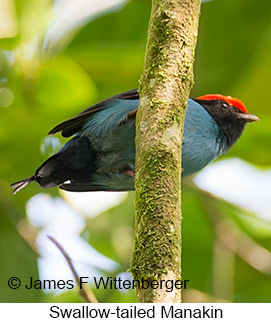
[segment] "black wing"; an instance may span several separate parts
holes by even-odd
[[[111,97],[92,106],[86,109],[80,113],[76,116],[59,124],[50,131],[49,134],[54,134],[58,132],[61,132],[63,137],[69,137],[78,132],[81,128],[87,119],[93,114],[101,110],[109,103],[113,100],[117,99],[122,100],[135,100],[139,99],[139,95],[137,89],[127,91],[117,95]]]

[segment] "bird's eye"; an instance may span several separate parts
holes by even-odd
[[[229,106],[225,103],[223,103],[222,106],[223,108],[227,108]]]

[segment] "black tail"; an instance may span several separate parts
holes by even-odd
[[[11,184],[10,187],[14,189],[13,192],[14,196],[17,193],[26,186],[30,183],[35,180],[35,176],[32,176],[28,178]]]
[[[86,137],[75,137],[63,146],[64,147],[58,152],[47,160],[38,168],[33,176],[25,180],[12,184],[11,187],[15,188],[13,193],[15,194],[29,183],[35,181],[39,183],[41,187],[46,188],[54,187],[60,185],[69,180],[74,181],[85,182],[90,181],[91,174],[94,170],[95,153]]]

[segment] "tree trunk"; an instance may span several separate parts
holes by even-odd
[[[153,0],[149,29],[144,69],[140,84],[140,101],[136,124],[136,176],[135,180],[136,200],[136,233],[133,256],[131,263],[131,271],[135,280],[159,280],[163,288],[151,289],[137,288],[137,302],[181,302],[181,290],[174,288],[172,292],[167,292],[163,280],[171,280],[175,281],[181,279],[181,149],[183,126],[188,97],[193,83],[193,68],[194,54],[196,43],[200,10],[200,0]]]

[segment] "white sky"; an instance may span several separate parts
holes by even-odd
[[[118,10],[128,1],[126,0],[69,0],[55,0],[55,15],[50,24],[48,28],[44,43],[44,48],[49,49],[56,45],[57,43],[59,47],[59,40],[64,38],[70,31],[76,28],[85,24],[91,20],[107,12]]]
[[[194,182],[201,188],[238,206],[244,209],[252,212],[263,218],[267,219],[271,221],[271,169],[261,170],[239,158],[233,158],[216,162],[206,168],[194,178]]]

